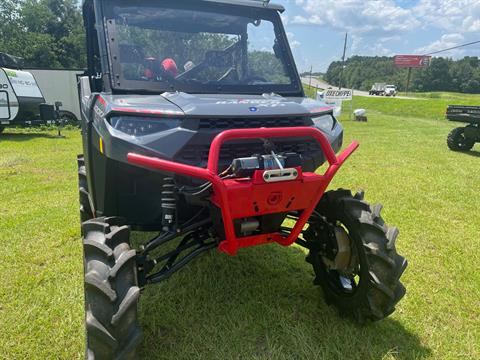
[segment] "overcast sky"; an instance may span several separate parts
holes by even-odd
[[[331,61],[340,59],[343,48],[344,33],[348,31],[350,38],[346,55],[383,55],[392,56],[396,54],[423,54],[473,41],[480,40],[480,0],[303,0],[271,0],[285,6],[287,10],[283,17],[298,66],[301,71],[309,69],[312,64],[315,71],[325,71]],[[480,43],[464,48],[443,53],[439,55],[457,58],[469,55],[480,56]]]

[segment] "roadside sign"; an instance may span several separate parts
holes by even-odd
[[[331,89],[325,90],[324,97],[325,102],[329,103],[330,102],[336,102],[346,100],[352,100],[352,90],[350,89],[337,90]]]
[[[396,55],[394,58],[394,65],[398,68],[424,68],[428,66],[430,62],[431,56],[417,55]]]
[[[323,101],[328,105],[334,107],[334,116],[337,117],[341,115],[342,109],[342,102],[345,100],[352,100],[353,96],[353,90],[350,89],[340,90],[329,89],[322,92],[317,91],[317,100]],[[352,102],[351,105],[352,108]]]

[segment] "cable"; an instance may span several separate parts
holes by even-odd
[[[447,51],[463,47],[471,45],[478,43],[480,43],[480,39],[479,41],[476,41],[460,45],[459,45],[449,48],[441,50],[440,50],[426,54],[424,55],[431,55]]]

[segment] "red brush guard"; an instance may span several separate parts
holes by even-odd
[[[237,253],[238,249],[255,245],[275,242],[287,247],[295,242],[335,174],[342,164],[360,145],[356,142],[352,142],[337,158],[328,140],[320,130],[312,127],[297,127],[295,128],[270,128],[227,130],[217,135],[211,144],[207,169],[132,153],[128,153],[128,161],[133,164],[160,170],[203,179],[212,183],[213,189],[212,202],[221,209],[226,239],[220,243],[219,250],[233,256]],[[313,137],[320,145],[330,166],[323,175],[307,172],[302,172],[301,168],[295,168],[297,175],[294,180],[267,182],[264,178],[264,173],[269,170],[256,170],[251,178],[223,179],[218,175],[218,164],[221,146],[226,141],[238,139],[282,138],[289,137]],[[263,234],[243,237],[237,237],[234,226],[234,220],[256,217],[269,214],[290,212],[300,211],[301,215],[288,236],[278,233]]]

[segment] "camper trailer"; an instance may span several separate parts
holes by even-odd
[[[33,75],[29,72],[20,70],[17,58],[2,54],[0,56],[0,133],[6,126],[21,125],[34,121],[40,117],[40,105],[45,103],[45,99]]]
[[[58,123],[58,119],[65,123],[77,125],[80,118],[80,109],[78,103],[78,95],[77,76],[83,74],[83,70],[73,69],[24,69],[22,59],[11,55],[0,53],[0,132],[9,126],[31,126]],[[54,104],[56,108],[55,113]]]

